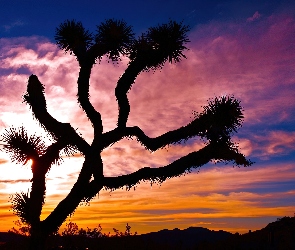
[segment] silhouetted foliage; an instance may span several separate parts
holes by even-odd
[[[27,132],[24,127],[17,128],[11,127],[13,128],[6,129],[2,136],[2,140],[5,144],[4,145],[4,151],[8,152],[13,162],[14,161],[22,164],[26,164],[30,159],[35,159],[39,155],[43,154],[46,150],[46,146],[41,137],[34,135],[28,136]]]
[[[16,216],[17,215],[19,217],[21,222],[25,224],[30,225],[31,221],[30,214],[29,209],[30,211],[29,196],[29,195],[23,192],[19,193],[17,193],[12,197],[11,201],[12,205],[12,209]]]
[[[189,28],[181,22],[169,21],[168,23],[149,28],[147,32],[135,39],[131,27],[121,20],[110,19],[97,26],[96,34],[93,34],[83,27],[82,23],[74,20],[67,20],[56,29],[55,39],[59,47],[65,51],[75,55],[80,66],[77,99],[80,106],[92,124],[94,131],[93,141],[89,144],[81,136],[70,124],[57,121],[47,110],[46,101],[44,93],[45,88],[36,75],[31,75],[28,80],[27,91],[24,95],[24,100],[30,107],[35,118],[48,133],[52,139],[49,146],[45,145],[41,137],[35,135],[29,136],[23,127],[6,129],[2,137],[5,151],[9,153],[13,161],[23,164],[32,159],[31,169],[33,174],[32,186],[29,194],[21,193],[15,195],[12,206],[14,213],[19,216],[21,220],[30,226],[31,242],[31,249],[43,249],[46,238],[58,230],[61,224],[66,220],[67,216],[73,213],[82,200],[88,202],[103,188],[108,189],[115,189],[126,186],[127,190],[143,181],[162,182],[168,178],[182,175],[213,160],[218,160],[228,162],[232,161],[237,165],[248,166],[252,163],[245,158],[243,154],[239,153],[238,148],[231,140],[231,136],[241,126],[243,118],[242,109],[238,100],[231,96],[212,99],[200,114],[196,114],[193,120],[187,125],[154,138],[147,136],[142,129],[137,126],[129,127],[127,123],[130,111],[129,101],[127,96],[136,78],[142,71],[155,70],[163,67],[166,62],[175,63],[186,57],[184,53],[187,49],[186,45],[189,41],[187,35]],[[101,152],[123,138],[135,138],[151,152],[171,144],[183,142],[197,135],[207,141],[203,148],[180,158],[165,166],[158,168],[144,167],[132,173],[115,177],[107,177],[103,175],[103,163],[101,157]],[[89,99],[89,81],[93,65],[104,56],[115,62],[123,55],[130,59],[128,66],[119,79],[115,88],[115,94],[118,104],[118,114],[117,127],[111,131],[103,132],[103,126],[100,112],[94,108]],[[78,178],[70,192],[42,222],[40,218],[46,192],[46,175],[54,163],[59,163],[62,153],[70,154],[76,151],[80,152],[85,159]],[[70,224],[69,234],[76,230],[75,224]],[[128,230],[124,234],[131,234]],[[119,231],[114,232],[120,236]]]
[[[18,221],[14,221],[14,223],[17,228],[13,227],[7,232],[17,234],[25,236],[30,236],[30,225],[25,223],[20,220],[16,220]]]
[[[92,44],[93,36],[89,31],[85,30],[81,22],[77,22],[74,20],[67,20],[59,26],[56,30],[56,31],[55,39],[60,48],[70,52],[74,53],[81,48],[85,48],[85,49],[91,46]]]
[[[183,53],[183,51],[188,49],[183,45],[189,42],[189,40],[187,37],[187,33],[189,30],[188,26],[183,25],[182,23],[178,23],[174,21],[171,21],[167,24],[160,25],[156,27],[149,28],[148,32],[143,34],[135,41],[133,49],[130,54],[130,58],[131,62],[136,60],[138,64],[144,64],[144,70],[155,69],[163,67],[163,66],[166,61],[173,62],[179,62],[183,58],[187,58]]]
[[[102,233],[102,227],[100,223],[97,227],[90,229],[92,228],[87,227],[87,229],[79,228],[79,226],[75,223],[71,221],[69,221],[66,225],[65,229],[62,231],[61,236],[84,236],[90,238],[98,238],[113,237],[117,237],[132,236],[137,235],[137,232],[133,233],[131,231],[131,227],[127,222],[125,232],[123,232],[115,228],[113,228],[114,234],[109,233],[111,232],[106,233]]]
[[[199,227],[192,227],[182,230],[177,229],[169,230],[165,229],[158,232],[150,233],[139,235],[126,236],[126,232],[121,232],[117,230],[119,236],[107,234],[100,234],[102,229],[100,225],[96,228],[86,230],[82,229],[76,230],[74,234],[69,234],[62,236],[57,234],[50,236],[45,249],[98,249],[109,250],[118,249],[122,250],[139,249],[147,250],[152,249],[179,250],[214,250],[218,249],[231,250],[235,249],[244,250],[268,250],[279,249],[277,250],[295,249],[295,217],[283,217],[274,222],[270,223],[265,227],[259,230],[243,234],[236,233],[234,234],[221,230],[217,231]],[[7,242],[0,246],[0,249],[26,249],[27,237],[17,237],[13,230],[9,233],[0,233],[0,242]],[[95,237],[80,232],[86,232],[87,230],[94,232],[98,232]]]
[[[128,55],[131,50],[134,39],[134,34],[132,30],[132,27],[127,25],[124,21],[120,20],[109,19],[97,26],[97,33],[95,36],[95,43],[102,47],[104,47],[108,52],[107,56],[113,61],[117,61],[121,55]]]

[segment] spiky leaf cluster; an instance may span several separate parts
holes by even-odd
[[[0,140],[4,142],[3,150],[9,153],[12,160],[18,163],[26,164],[29,159],[33,159],[41,155],[46,151],[47,147],[40,137],[35,135],[28,136],[27,132],[23,126],[19,128],[13,127],[5,130],[2,135],[2,139]]]
[[[186,58],[182,51],[187,50],[184,44],[189,42],[187,35],[187,33],[189,30],[188,26],[182,25],[182,23],[178,23],[174,21],[170,21],[168,24],[164,24],[157,27],[153,27],[149,29],[147,37],[150,43],[152,44],[153,48],[159,51],[165,59],[164,60],[168,60],[170,63],[175,62],[179,62],[182,57]]]
[[[206,138],[210,141],[219,141],[221,140],[226,141],[230,140],[230,137],[233,132],[237,132],[237,129],[242,126],[243,119],[244,117],[242,112],[242,108],[240,105],[240,101],[231,96],[224,96],[220,98],[214,98],[213,100],[209,101],[208,105],[203,107],[204,111],[198,115],[200,120],[204,127],[204,129],[201,134],[201,136]]]
[[[134,44],[133,49],[130,55],[130,59],[140,61],[146,65],[146,69],[153,68],[155,69],[163,66],[166,61],[171,62],[179,62],[183,58],[187,58],[183,53],[184,50],[188,50],[185,44],[189,42],[187,35],[188,30],[189,32],[189,27],[180,23],[174,21],[170,21],[166,24],[163,24],[156,27],[149,28],[148,32],[140,37]]]
[[[108,50],[108,56],[112,61],[117,61],[121,54],[126,56],[130,52],[131,46],[134,40],[134,34],[132,30],[132,27],[127,25],[125,21],[121,20],[109,19],[97,26],[97,33],[95,36],[95,41],[98,46],[104,47],[107,52]]]
[[[62,153],[63,154],[64,154],[68,157],[73,156],[78,150],[76,146],[74,145],[70,145],[71,144],[67,145],[67,146],[63,148]]]
[[[30,225],[31,224],[30,211],[30,206],[29,202],[30,200],[29,195],[23,192],[19,193],[17,193],[11,198],[12,208],[14,214],[19,217],[22,222]]]
[[[93,42],[93,38],[92,33],[87,30],[83,27],[82,23],[74,20],[67,20],[59,26],[56,29],[55,39],[59,47],[67,52],[69,51],[70,52],[76,54],[80,52],[81,51],[85,51],[91,46]]]
[[[53,164],[60,165],[63,163],[63,156],[61,155],[65,155],[67,157],[73,156],[76,152],[77,154],[77,147],[73,145],[68,145],[64,147],[59,153],[54,155],[51,160]]]

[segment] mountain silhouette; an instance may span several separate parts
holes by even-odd
[[[138,236],[146,242],[150,241],[157,244],[164,245],[178,246],[179,247],[185,249],[192,247],[203,241],[208,241],[214,243],[221,240],[225,240],[231,237],[233,235],[230,233],[222,230],[216,231],[205,228],[199,227],[190,227],[186,229],[181,230],[177,228],[170,230],[165,229],[158,232],[150,233]]]
[[[232,250],[236,249],[243,250],[274,250],[278,249],[287,250],[295,250],[295,216],[293,217],[287,217],[279,218],[274,222],[270,223],[265,227],[259,230],[242,234],[237,233],[233,234],[222,230],[216,231],[200,227],[192,227],[182,230],[176,228],[172,230],[167,229],[140,235],[120,237],[112,237],[91,239],[79,236],[58,236],[50,237],[47,245],[48,249],[62,249],[59,247],[63,245],[63,249],[96,249],[111,250],[115,249],[122,250],[135,250],[139,249],[144,250],[156,249],[175,250],[208,250],[215,249]],[[23,236],[10,233],[0,233],[0,249],[26,249],[25,246],[28,242],[28,237]]]

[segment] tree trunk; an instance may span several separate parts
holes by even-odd
[[[32,230],[31,233],[29,244],[29,250],[45,250],[46,242],[48,238],[48,234],[43,232],[44,231],[38,230]]]

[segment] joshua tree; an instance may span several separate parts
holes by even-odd
[[[183,54],[186,49],[185,45],[189,42],[187,35],[189,28],[181,23],[170,21],[166,24],[150,28],[136,40],[131,28],[125,22],[111,19],[97,26],[97,31],[94,35],[84,28],[81,23],[74,20],[62,23],[56,30],[55,38],[58,46],[76,57],[80,67],[77,98],[79,104],[91,122],[94,130],[94,136],[91,144],[87,143],[70,124],[57,121],[47,110],[43,84],[39,81],[36,75],[31,75],[28,80],[27,91],[24,96],[25,102],[30,105],[33,114],[42,127],[49,133],[54,140],[51,145],[47,146],[38,135],[28,136],[26,131],[23,127],[6,129],[3,135],[4,150],[10,153],[12,160],[23,164],[32,159],[31,169],[33,174],[31,192],[27,194],[22,193],[15,196],[12,206],[15,213],[20,217],[22,221],[30,225],[31,231],[31,249],[43,249],[47,236],[56,231],[66,219],[69,214],[73,213],[81,201],[90,201],[102,188],[115,189],[125,186],[129,189],[142,181],[161,182],[169,178],[179,176],[205,164],[212,160],[232,161],[238,165],[248,166],[251,164],[231,141],[231,136],[242,124],[243,116],[240,102],[232,97],[222,97],[211,100],[201,113],[197,114],[193,120],[187,125],[154,138],[149,138],[139,126],[130,127],[126,125],[130,111],[130,107],[127,94],[138,75],[143,71],[156,70],[164,66],[165,62],[176,63],[187,56]],[[177,143],[196,136],[205,139],[204,147],[198,151],[190,153],[165,166],[157,168],[144,167],[132,173],[115,177],[107,177],[103,175],[103,164],[100,152],[125,137],[132,137],[137,139],[147,150],[154,151],[167,145]],[[92,68],[104,55],[113,61],[119,60],[121,55],[129,57],[129,63],[125,71],[118,81],[115,90],[115,94],[118,104],[118,118],[116,128],[110,131],[104,132],[100,112],[94,108],[89,99],[89,81]],[[84,162],[77,180],[69,193],[44,220],[40,222],[40,216],[44,200],[46,189],[45,177],[53,163],[58,163],[62,153],[72,154],[73,150],[79,151],[84,156]]]

